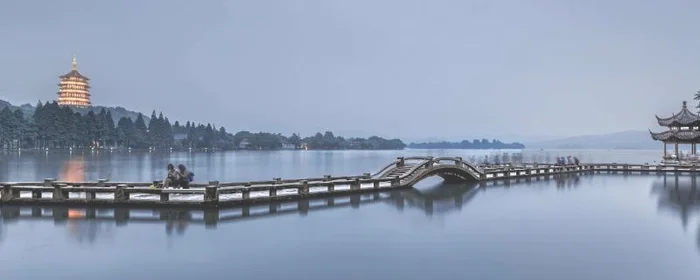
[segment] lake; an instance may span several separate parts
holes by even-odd
[[[698,178],[688,175],[649,175],[591,174],[562,176],[552,179],[489,187],[443,184],[439,179],[429,178],[410,190],[306,201],[307,208],[296,202],[212,211],[187,211],[175,209],[82,209],[23,207],[2,207],[0,230],[0,275],[8,279],[392,279],[700,279],[700,231]],[[146,181],[162,179],[167,163],[182,163],[195,172],[195,181],[233,181],[363,174],[377,171],[398,156],[427,155],[481,158],[504,152],[452,150],[406,150],[402,151],[298,151],[202,153],[132,152],[7,152],[0,154],[0,181],[38,181],[50,177],[66,180],[94,180],[105,177],[113,181]],[[584,162],[618,162],[641,163],[658,161],[662,151],[609,150],[571,151],[526,151],[522,152],[524,160],[551,161],[556,156],[576,155]],[[96,218],[84,219],[91,212]]]

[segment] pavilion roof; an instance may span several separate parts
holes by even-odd
[[[651,135],[653,140],[662,141],[700,141],[700,130],[669,130],[657,133],[649,131]]]
[[[700,115],[691,112],[687,107],[687,102],[683,100],[683,103],[681,111],[667,118],[661,118],[656,116],[659,125],[664,126],[681,126],[700,125]]]

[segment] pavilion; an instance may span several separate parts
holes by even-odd
[[[656,116],[659,125],[666,127],[668,130],[658,133],[650,132],[652,139],[663,142],[664,146],[663,160],[686,161],[698,161],[696,144],[700,142],[700,115],[694,113],[687,109],[687,101],[683,101],[681,111],[667,118],[661,118]],[[687,144],[691,145],[690,155],[685,156],[679,153],[679,144]],[[668,144],[674,145],[673,154],[669,155],[666,148]]]

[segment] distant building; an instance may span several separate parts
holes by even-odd
[[[246,137],[244,140],[243,138],[239,144],[238,148],[241,149],[248,149],[250,145],[250,143],[248,139]]]
[[[81,74],[78,70],[77,60],[74,55],[72,63],[72,67],[70,72],[59,77],[60,78],[57,104],[63,106],[78,107],[83,108],[91,106],[90,95],[89,88],[90,90],[89,82],[89,78]]]
[[[293,150],[295,149],[295,145],[293,144],[287,143],[283,143],[282,145],[282,149],[289,150]]]
[[[173,140],[176,141],[185,141],[183,140],[187,139],[187,134],[185,133],[174,133],[173,136]]]

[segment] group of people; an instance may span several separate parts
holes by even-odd
[[[577,157],[573,157],[569,155],[570,156],[564,157],[565,156],[557,157],[556,160],[556,164],[559,165],[579,165],[579,160]]]
[[[188,188],[189,183],[194,179],[194,173],[186,169],[186,168],[183,164],[179,164],[176,170],[173,164],[168,164],[167,169],[167,177],[163,181],[163,188],[169,187],[173,187]]]

